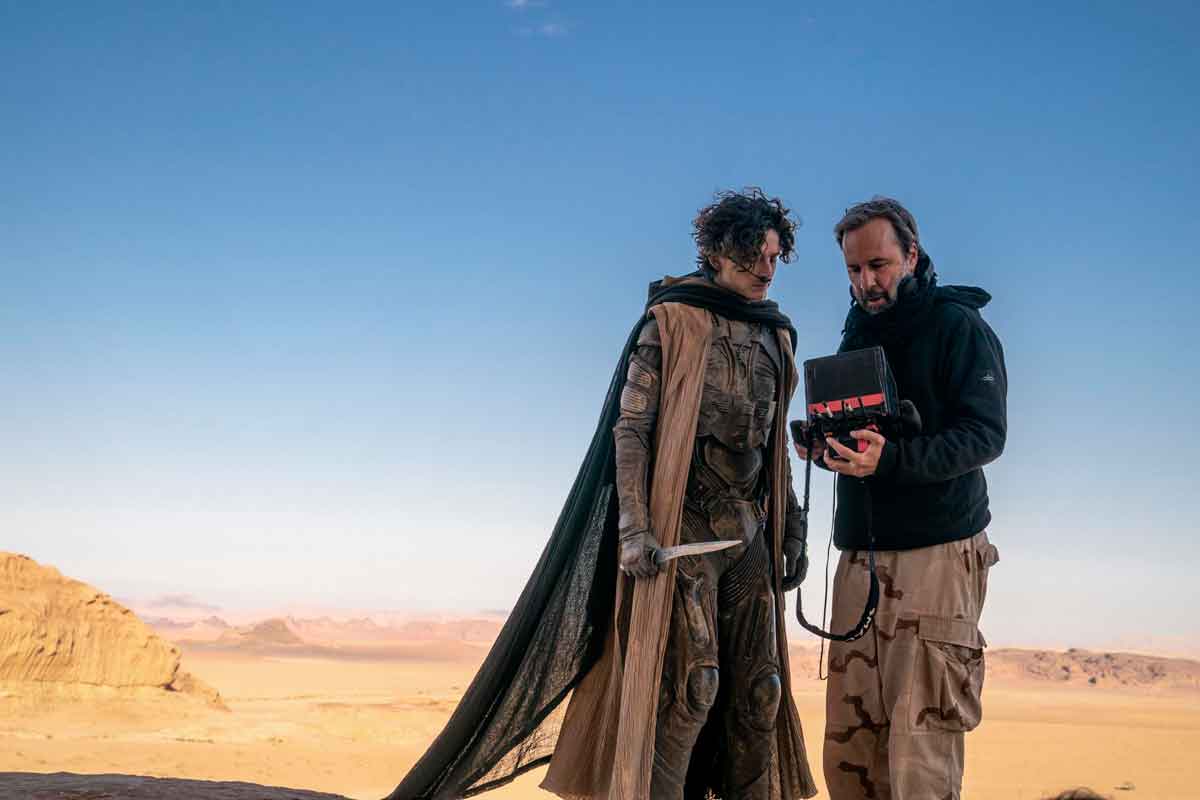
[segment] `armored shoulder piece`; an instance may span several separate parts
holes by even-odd
[[[648,346],[661,348],[661,340],[658,326],[656,318],[650,314],[646,323],[642,326],[637,343],[637,347]]]

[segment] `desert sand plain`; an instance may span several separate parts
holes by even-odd
[[[117,773],[247,782],[337,793],[353,798],[380,798],[390,792],[442,726],[484,655],[501,620],[492,617],[380,626],[369,620],[311,620],[282,618],[234,629],[219,619],[185,624],[165,619],[151,620],[156,635],[177,642],[184,670],[219,693],[54,683],[0,682],[0,772]],[[963,796],[983,800],[1038,798],[1069,787],[1086,786],[1113,798],[1200,798],[1200,662],[1134,656],[995,649],[989,651],[984,723],[967,738],[968,762]],[[816,678],[817,648],[794,646],[795,692],[815,771],[819,774],[824,685]],[[486,796],[509,799],[551,797],[537,789],[538,771]]]

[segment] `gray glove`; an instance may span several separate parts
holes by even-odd
[[[619,567],[625,574],[638,578],[649,578],[657,574],[659,568],[652,557],[657,549],[657,541],[649,531],[635,531],[620,534],[619,559]]]

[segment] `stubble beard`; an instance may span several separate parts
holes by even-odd
[[[860,296],[856,298],[859,306],[864,312],[872,316],[877,315],[893,307],[896,302],[896,297],[886,293],[882,298],[883,302],[874,306],[869,305],[869,300],[874,298],[865,298]]]

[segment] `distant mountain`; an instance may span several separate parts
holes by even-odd
[[[1011,677],[1050,683],[1104,687],[1200,690],[1200,662],[1188,659],[1170,658],[1119,652],[1097,652],[1074,648],[1063,651],[1009,649],[987,650],[988,677]]]
[[[215,642],[219,645],[253,649],[262,647],[269,648],[305,645],[305,641],[289,623],[286,619],[274,618],[251,625],[228,629],[222,632]]]
[[[504,623],[497,619],[468,618],[466,619],[432,620],[413,620],[398,627],[398,638],[408,641],[424,641],[451,640],[471,642],[489,642],[495,639]]]
[[[341,620],[325,616],[317,618],[298,618],[290,616],[286,618],[291,628],[307,641],[325,643],[367,643],[388,641],[395,637],[395,629],[379,625],[368,617],[359,617]]]
[[[156,632],[168,640],[184,644],[211,644],[223,647],[251,647],[308,645],[373,647],[397,644],[415,644],[433,642],[456,642],[474,645],[487,644],[494,640],[503,624],[503,619],[482,617],[458,618],[446,617],[407,619],[391,624],[381,624],[371,617],[361,616],[340,619],[330,616],[300,617],[274,616],[246,625],[232,626],[222,617],[210,616],[203,619],[178,619],[167,616],[150,616],[145,619]]]
[[[1200,691],[1200,661],[1120,652],[1098,652],[1074,648],[1063,651],[1011,648],[989,649],[985,651],[985,683],[1012,683],[1047,686],[1055,685],[1102,689],[1134,689]],[[807,645],[792,645],[789,652],[793,672],[798,678],[817,679],[819,647]]]
[[[144,621],[161,636],[170,641],[178,643],[215,640],[225,631],[233,627],[221,617],[211,616],[203,619],[191,621],[180,621],[166,617],[143,617]]]

